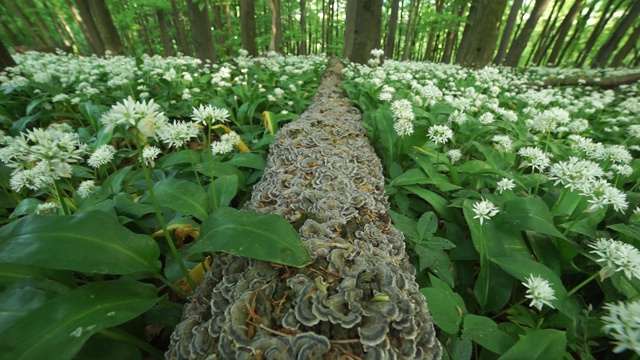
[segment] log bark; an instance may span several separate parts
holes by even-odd
[[[583,86],[589,86],[598,87],[606,89],[611,89],[623,85],[631,84],[640,81],[640,72],[622,75],[602,77],[603,78],[594,78],[579,76],[561,78],[553,77],[546,78],[542,83],[525,83],[525,85],[535,85],[544,87],[551,86],[574,86],[578,85]]]
[[[390,221],[381,164],[369,143],[361,123],[361,114],[344,96],[340,87],[340,65],[334,65],[324,76],[313,104],[299,119],[281,130],[272,144],[263,178],[256,186],[245,209],[282,215],[297,228],[313,259],[311,265],[297,269],[226,254],[218,254],[204,280],[185,307],[182,321],[174,331],[166,359],[337,359],[343,356],[377,359],[439,359],[441,347],[435,336],[432,319],[415,280],[415,270],[408,260],[402,234]]]

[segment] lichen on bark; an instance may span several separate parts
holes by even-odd
[[[441,351],[427,306],[415,280],[415,271],[406,256],[402,233],[393,226],[388,215],[389,205],[384,192],[384,179],[380,162],[369,143],[361,123],[361,113],[343,96],[340,86],[342,64],[334,62],[326,71],[313,103],[299,119],[280,130],[272,144],[263,178],[254,188],[251,199],[245,206],[246,210],[280,214],[296,226],[313,260],[309,266],[297,269],[227,254],[218,254],[202,283],[185,306],[183,319],[172,335],[170,348],[165,355],[169,359],[439,359]]]

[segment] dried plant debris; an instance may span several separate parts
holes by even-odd
[[[282,129],[272,144],[263,179],[256,185],[246,209],[267,213],[281,214],[297,228],[314,261],[305,268],[297,269],[221,253],[215,258],[203,281],[186,305],[182,321],[174,331],[166,359],[439,359],[441,350],[425,300],[418,290],[414,269],[408,261],[401,232],[390,223],[381,164],[369,143],[361,124],[360,112],[344,97],[340,88],[340,63],[335,63],[327,70],[313,103],[300,119]]]

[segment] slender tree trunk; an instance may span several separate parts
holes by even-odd
[[[507,49],[508,49],[518,15],[520,11],[522,6],[523,0],[514,0],[509,13],[502,35],[501,39],[496,56],[493,62],[498,65],[502,64],[507,53]]]
[[[23,4],[27,9],[27,14],[36,26],[42,39],[43,39],[48,46],[53,46],[60,45],[54,39],[51,35],[51,31],[45,24],[40,12],[37,8],[35,4],[30,0],[22,0]]]
[[[550,64],[555,64],[567,36],[572,25],[580,11],[585,0],[576,0],[565,16],[559,27],[552,50],[546,62]]]
[[[247,51],[248,51],[251,56],[258,56],[258,51],[255,39],[256,37],[255,5],[254,0],[240,0],[240,16],[241,34],[242,48]]]
[[[531,58],[534,65],[539,65],[544,55],[548,53],[549,48],[553,42],[555,35],[552,33],[556,27],[560,12],[564,6],[565,0],[556,0],[553,4],[552,11],[543,28],[543,29],[536,42],[536,46],[531,51],[526,63],[529,64]]]
[[[454,48],[457,41],[459,30],[460,24],[456,21],[447,31],[446,39],[445,44],[440,62],[447,64],[451,62],[452,57]],[[466,4],[464,1],[460,6],[457,14],[460,18],[464,13],[466,8]]]
[[[18,37],[6,22],[0,22],[4,31],[4,33],[8,36],[10,40],[10,44],[12,44],[16,45],[20,44],[20,41]]]
[[[172,43],[171,38],[168,31],[167,22],[164,11],[160,9],[156,10],[156,15],[158,22],[159,26],[161,35],[161,41],[163,48],[163,55],[166,57],[173,55],[173,47]]]
[[[226,49],[227,44],[225,44],[224,29],[222,18],[222,4],[218,1],[216,1],[215,4],[210,5],[213,9],[213,19],[215,32],[216,36],[215,36],[217,44],[220,48]]]
[[[300,0],[300,24],[301,38],[299,46],[299,55],[307,55],[307,43],[306,39],[307,35],[306,18],[306,0]]]
[[[354,33],[353,47],[350,60],[357,63],[366,64],[370,58],[371,50],[379,48],[381,40],[382,6],[382,0],[358,0],[357,3]]]
[[[518,66],[523,53],[528,43],[532,33],[538,21],[551,0],[536,0],[534,7],[530,15],[521,32],[511,45],[504,62],[505,65],[514,67]]]
[[[177,39],[181,52],[186,56],[192,56],[193,53],[189,44],[187,40],[186,33],[183,23],[181,19],[180,13],[175,0],[170,0],[172,11],[173,22],[178,34]]]
[[[57,14],[48,6],[46,2],[42,2],[42,5],[55,28],[57,33],[58,33],[59,37],[67,50],[71,47],[72,41],[67,37],[69,33],[65,33],[60,25],[63,23],[64,19],[62,19],[58,12]],[[75,41],[72,42],[75,43]]]
[[[15,15],[19,18],[21,22],[24,26],[31,37],[36,43],[37,46],[44,47],[48,45],[44,39],[37,33],[35,28],[30,19],[24,12],[21,6],[18,6],[16,2],[12,1],[7,1],[7,2],[13,13]]]
[[[227,33],[228,39],[232,39],[233,37],[232,27],[232,23],[230,7],[230,2],[227,0],[224,1],[225,9],[225,13],[227,28]],[[228,46],[227,49],[227,55],[229,56],[233,56],[234,51],[233,46]]]
[[[207,61],[215,64],[217,62],[217,58],[211,28],[211,24],[208,12],[208,4],[205,0],[204,7],[200,10],[199,5],[194,3],[193,0],[187,0],[187,5],[191,27],[191,31],[195,49],[196,57],[201,60],[203,64]]]
[[[342,57],[346,59],[350,59],[352,55],[353,51],[355,32],[356,20],[357,18],[358,0],[347,0],[346,9],[345,32],[344,39],[344,43]]]
[[[409,49],[411,41],[412,35],[412,21],[414,21],[414,15],[416,11],[419,6],[419,0],[410,0],[408,19],[407,23],[406,28],[404,43],[402,57],[402,61],[408,60],[409,56]]]
[[[430,28],[425,53],[424,51],[423,61],[431,61],[433,58],[433,51],[435,44],[436,39],[436,35],[440,32],[440,26],[433,26],[433,24]],[[436,12],[438,15],[438,22],[442,21],[439,20],[442,15],[444,3],[444,0],[436,0],[435,6]]]
[[[99,56],[104,56],[106,50],[105,45],[100,33],[91,13],[88,3],[88,0],[75,0],[76,5],[83,23],[87,29],[87,33],[85,34],[85,38],[88,38],[88,42],[94,47],[95,53]]]
[[[104,44],[106,50],[110,50],[115,55],[124,55],[124,48],[121,39],[115,26],[109,10],[106,3],[102,1],[88,1],[90,11]]]
[[[578,18],[577,24],[569,39],[565,43],[555,63],[557,67],[564,59],[567,53],[575,48],[577,42],[576,40],[582,32],[594,11],[598,0],[592,0],[590,4],[586,13]]]
[[[391,13],[389,19],[387,28],[387,32],[385,41],[384,54],[385,58],[393,59],[393,51],[395,42],[397,25],[398,21],[399,0],[392,0],[391,5]]]
[[[13,67],[17,66],[16,62],[15,61],[12,57],[9,51],[0,38],[0,72],[4,71],[7,67]]]
[[[282,54],[282,43],[283,39],[282,32],[282,24],[280,7],[281,5],[280,0],[268,0],[269,4],[271,13],[271,36],[270,41],[269,50]]]
[[[636,47],[640,38],[640,25],[637,25],[630,36],[622,47],[618,51],[615,55],[610,65],[612,67],[620,67],[623,61],[631,51],[635,47]]]
[[[497,44],[502,16],[506,8],[507,0],[479,0],[473,4],[470,16],[473,11],[473,6],[476,7],[475,13],[470,21],[465,28],[461,45],[460,45],[456,59],[456,63],[467,67],[482,68],[492,61]]]
[[[614,0],[610,0],[603,6],[603,12],[599,20],[587,41],[577,59],[574,67],[583,67],[590,53],[605,27],[609,20],[622,4],[625,1],[619,0],[619,2],[614,4]]]
[[[622,19],[617,23],[615,28],[607,40],[597,53],[591,64],[591,68],[605,67],[608,61],[624,36],[626,32],[630,29],[633,24],[640,16],[640,1],[636,1],[632,7]]]

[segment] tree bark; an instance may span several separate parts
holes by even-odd
[[[632,73],[623,75],[598,78],[591,78],[583,76],[564,77],[564,78],[551,77],[547,78],[541,83],[526,83],[523,85],[532,85],[544,87],[553,86],[587,86],[598,87],[606,89],[611,89],[623,85],[636,83],[636,82],[640,81],[640,72]]]
[[[51,31],[45,24],[41,13],[34,3],[30,0],[22,0],[23,4],[28,10],[28,14],[27,14],[36,26],[41,37],[48,46],[55,46],[60,45],[54,39],[51,35]]]
[[[391,12],[388,23],[387,30],[386,39],[385,37],[384,54],[385,58],[393,59],[393,52],[396,36],[396,32],[398,20],[399,0],[392,0],[391,5]]]
[[[620,67],[623,61],[631,51],[635,47],[636,47],[640,38],[640,25],[635,27],[633,32],[622,47],[618,51],[615,55],[610,65],[612,67]]]
[[[9,51],[1,39],[0,40],[0,72],[4,71],[7,67],[13,67],[17,66],[16,62],[15,61],[12,57]]]
[[[530,15],[518,37],[513,41],[505,58],[504,64],[508,66],[517,67],[524,51],[528,43],[532,33],[538,21],[551,0],[536,0],[534,7]]]
[[[220,1],[216,1],[215,4],[210,5],[213,9],[213,20],[216,37],[217,45],[224,49],[226,48],[225,40],[224,35],[224,28],[222,20],[222,6]]]
[[[114,23],[106,3],[102,1],[88,1],[90,11],[102,39],[104,43],[105,49],[110,51],[115,55],[124,55],[124,47]]]
[[[161,40],[163,48],[163,54],[165,57],[172,56],[174,53],[173,46],[170,35],[168,30],[166,17],[164,12],[161,8],[156,11],[156,15],[158,22],[159,26],[161,35]]]
[[[442,63],[449,64],[451,61],[456,41],[458,36],[460,24],[456,21],[447,31],[446,39],[441,60],[439,61]],[[466,2],[463,2],[460,6],[457,14],[459,18],[464,14],[466,7]]]
[[[298,53],[300,55],[307,55],[307,42],[306,38],[307,36],[306,13],[306,0],[300,0],[300,26],[301,36]]]
[[[247,51],[252,56],[258,56],[258,51],[255,39],[256,37],[255,5],[254,0],[240,0],[240,16],[241,34],[242,48]]]
[[[269,50],[277,53],[282,54],[282,43],[283,39],[282,32],[282,25],[280,4],[280,0],[268,0],[269,4],[271,13],[271,34],[270,41]]]
[[[460,45],[456,59],[456,63],[466,67],[481,68],[487,65],[492,61],[497,44],[502,16],[506,8],[507,0],[480,0],[473,3],[476,7],[475,14],[471,15],[474,11],[470,9],[470,21],[465,28],[461,45]]]
[[[175,0],[170,0],[172,11],[173,22],[178,34],[177,39],[179,46],[181,52],[186,56],[192,56],[193,54],[192,50],[187,40],[186,33],[183,23],[184,22],[181,18],[180,13]]]
[[[413,22],[415,22],[414,16],[417,11],[420,5],[420,0],[410,0],[409,12],[403,48],[402,61],[407,61],[410,57],[410,47],[412,39],[413,33]]]
[[[354,31],[353,49],[350,58],[351,61],[362,64],[366,64],[370,58],[371,50],[378,48],[381,40],[382,0],[358,0],[357,3],[355,24]]]
[[[601,47],[592,61],[591,66],[592,68],[605,67],[608,61],[624,36],[638,18],[640,15],[640,1],[635,1],[633,6],[623,18],[619,21],[614,30],[602,47]]]
[[[441,28],[440,26],[433,24],[430,27],[427,43],[423,58],[423,61],[431,61],[433,58],[433,50],[435,45],[436,37],[436,33],[439,33]],[[438,15],[438,19],[435,24],[441,23],[440,16],[441,18],[443,10],[444,4],[444,0],[436,0],[435,6],[436,12]]]
[[[555,64],[557,59],[560,52],[573,23],[582,8],[584,0],[576,0],[565,16],[558,29],[553,47],[549,56],[546,62],[550,64]]]
[[[603,7],[603,12],[599,20],[579,55],[575,63],[575,67],[583,67],[590,53],[605,27],[608,21],[622,4],[625,1],[621,0],[617,3],[614,3],[614,0],[609,0]]]
[[[345,29],[343,51],[342,56],[345,60],[351,58],[353,51],[355,32],[355,25],[357,16],[358,0],[347,0],[346,9]]]
[[[88,42],[92,45],[95,50],[95,54],[99,56],[104,56],[106,48],[103,40],[89,8],[88,0],[75,0],[76,5],[80,14],[82,21],[86,28],[87,32],[84,38],[88,38]]]
[[[526,62],[527,66],[531,62],[535,65],[539,65],[542,59],[548,52],[550,45],[553,41],[555,34],[552,33],[556,27],[556,24],[561,10],[564,6],[565,0],[556,0],[553,4],[552,10],[550,15],[547,19],[543,28]]]
[[[502,64],[507,53],[507,50],[509,46],[517,18],[522,6],[523,0],[514,0],[509,13],[502,35],[496,56],[493,62],[497,65],[501,65]]]
[[[31,37],[35,42],[37,46],[44,47],[52,44],[47,44],[45,40],[39,35],[35,28],[30,19],[24,12],[20,6],[18,6],[16,2],[12,1],[7,1],[8,4],[12,11],[20,20],[25,27]]]
[[[187,5],[191,27],[192,38],[195,49],[196,57],[201,60],[203,65],[208,61],[215,64],[217,61],[215,46],[214,45],[210,19],[208,13],[208,4],[206,0],[204,0],[204,7],[200,11],[199,4],[194,4],[193,0],[187,0]]]

